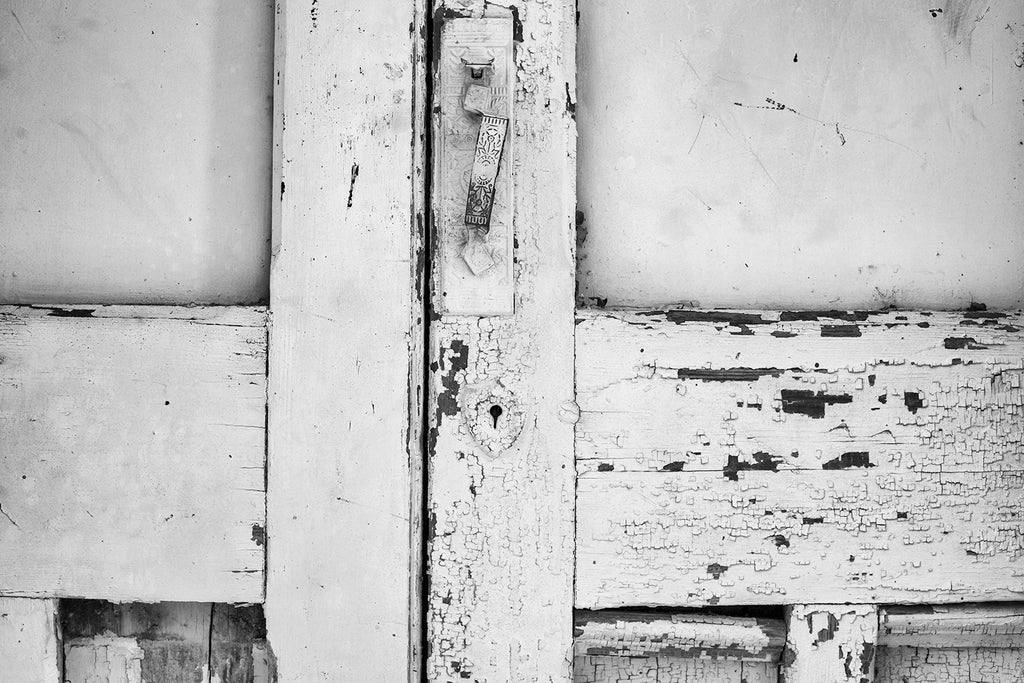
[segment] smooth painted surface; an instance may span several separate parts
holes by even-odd
[[[48,309],[0,306],[0,595],[57,597],[98,596],[117,601],[158,600],[257,602],[262,600],[265,540],[266,315],[263,309],[226,307],[124,307]]]
[[[0,301],[10,303],[250,303],[266,299],[270,232],[273,3],[266,0],[185,0],[121,3],[93,0],[70,3],[6,0],[0,6],[0,276]]]
[[[397,0],[309,4],[308,0],[283,0],[278,17],[280,91],[277,136],[280,163],[275,184],[286,188],[275,211],[269,367],[268,516],[266,615],[269,642],[277,661],[279,683],[310,683],[316,681],[396,682],[413,680],[416,613],[410,576],[419,551],[413,551],[420,507],[411,501],[419,441],[412,438],[410,382],[421,383],[423,351],[412,214],[413,198],[422,179],[414,147],[416,74],[412,60],[421,19],[413,2]]]
[[[883,0],[827,2],[744,0],[651,0],[642,3],[592,0],[580,3],[579,126],[580,292],[588,304],[637,305],[689,302],[709,307],[873,307],[889,305],[956,309],[973,300],[995,307],[1018,307],[1024,299],[1024,71],[1024,5],[1017,0],[958,0],[930,5]]]

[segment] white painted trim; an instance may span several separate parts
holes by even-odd
[[[515,127],[509,168],[515,185],[514,229],[516,237],[515,315],[485,318],[445,316],[431,323],[431,370],[428,444],[430,539],[430,580],[427,617],[430,648],[426,673],[428,680],[571,681],[574,481],[573,452],[573,321],[574,305],[575,125],[567,99],[575,92],[575,5],[564,0],[529,0],[515,3]],[[449,17],[509,14],[494,3],[472,0],[435,4],[437,22]],[[497,421],[490,414],[492,404],[503,407]]]
[[[415,191],[415,51],[420,17],[412,0],[318,3],[283,0],[278,4],[278,87],[276,200],[271,278],[271,320],[269,376],[267,625],[281,681],[407,681],[411,667],[413,531],[412,460],[420,456],[409,444],[416,407],[408,394],[423,351],[417,320],[415,240],[413,226]]]

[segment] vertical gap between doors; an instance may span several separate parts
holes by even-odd
[[[423,175],[419,205],[415,207],[414,215],[420,248],[419,289],[422,340],[419,442],[420,472],[417,490],[420,520],[418,540],[418,573],[419,599],[414,608],[418,610],[419,620],[417,636],[420,644],[416,664],[419,670],[418,683],[428,683],[427,662],[430,653],[429,630],[430,560],[429,474],[430,386],[431,324],[434,314],[432,303],[432,266],[434,247],[433,222],[433,178],[434,160],[432,115],[435,87],[434,72],[435,26],[432,0],[418,0],[419,48],[416,55],[422,74],[415,84],[417,88],[422,86],[422,95],[415,94],[413,107],[422,107],[415,133],[421,137]]]

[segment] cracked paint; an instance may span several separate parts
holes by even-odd
[[[579,413],[572,402],[574,205],[570,180],[575,178],[574,122],[564,103],[567,82],[573,92],[573,8],[550,0],[524,0],[514,4],[515,91],[511,94],[514,112],[508,169],[514,184],[515,245],[510,271],[514,279],[515,315],[474,318],[447,314],[431,321],[431,422],[428,426],[428,517],[431,521],[428,558],[426,678],[439,681],[571,681],[574,481],[572,432]],[[499,16],[511,10],[483,0],[450,0],[434,18]],[[440,268],[435,263],[435,294],[443,291],[436,279]],[[434,302],[435,311],[450,310]]]
[[[578,482],[577,606],[591,608],[636,605],[773,604],[846,601],[1013,600],[1024,596],[1024,521],[1020,514],[1024,485],[1024,337],[1008,328],[1021,328],[1020,314],[970,319],[963,313],[857,315],[860,337],[821,337],[820,327],[850,315],[742,314],[754,335],[734,335],[727,311],[674,323],[635,313],[587,312],[577,328],[577,387],[581,416],[576,435]],[[966,325],[986,349],[948,348],[944,341]],[[792,338],[773,335],[784,326]],[[780,371],[750,373],[752,367]]]

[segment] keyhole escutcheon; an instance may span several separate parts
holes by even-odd
[[[493,426],[496,430],[497,426],[497,421],[504,411],[500,405],[495,404],[490,407],[489,412],[493,420]]]

